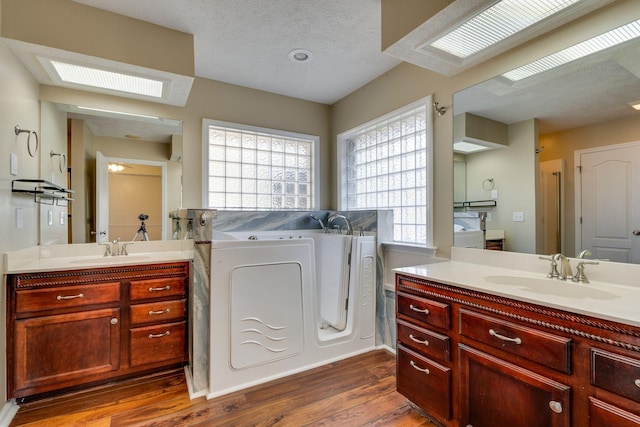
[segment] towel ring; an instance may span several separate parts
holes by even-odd
[[[31,157],[35,157],[35,155],[37,152],[39,144],[38,134],[34,131],[23,129],[22,130],[18,124],[14,128],[15,134],[18,135],[21,133],[28,133],[27,142],[27,146],[28,152]],[[33,152],[32,153],[30,141],[32,133],[35,137],[35,148]]]
[[[59,169],[60,173],[64,173],[65,170],[67,165],[66,164],[66,155],[63,153],[55,153],[52,149],[50,152],[50,158],[52,158],[55,156],[59,156]]]
[[[483,190],[488,191],[493,190],[494,188],[495,183],[493,178],[489,178],[491,179],[486,179],[483,181],[482,186]]]

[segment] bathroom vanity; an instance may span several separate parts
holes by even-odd
[[[628,322],[623,320],[628,310],[635,313],[640,290],[632,287],[606,288],[597,286],[585,289],[573,288],[587,285],[562,282],[546,278],[544,273],[515,277],[512,270],[462,263],[447,262],[433,265],[398,269],[396,276],[397,362],[397,389],[422,409],[434,422],[447,426],[486,426],[507,425],[530,426],[640,426],[640,314],[630,315]],[[621,306],[618,313],[610,312],[617,305]],[[557,302],[543,305],[544,300]]]
[[[187,336],[189,282],[191,263],[187,258],[192,254],[166,253],[112,257],[70,257],[38,259],[6,274],[7,310],[7,369],[8,397],[20,398],[104,383],[114,379],[134,376],[165,369],[181,368],[188,361]],[[46,268],[56,262],[57,268]]]

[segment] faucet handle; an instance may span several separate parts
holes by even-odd
[[[111,254],[111,248],[110,243],[99,243],[99,245],[105,246],[105,251],[103,255],[105,257],[112,255]]]
[[[123,242],[120,249],[120,255],[126,256],[129,255],[127,251],[127,247],[128,245],[132,245],[135,243],[133,242]]]
[[[592,265],[596,265],[600,263],[597,261],[580,261],[576,267],[576,272],[574,276],[572,277],[572,281],[577,282],[585,283],[589,283],[589,281],[584,272],[585,266],[587,264]]]
[[[549,278],[556,278],[560,277],[560,273],[558,272],[557,265],[558,265],[556,259],[555,255],[554,255],[547,257],[539,256],[539,259],[547,261],[551,261],[550,262],[551,269],[547,276]]]

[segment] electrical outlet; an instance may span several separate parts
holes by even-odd
[[[523,222],[524,220],[524,213],[522,212],[513,212],[512,217],[513,222]]]
[[[59,211],[59,223],[60,225],[64,225],[65,221],[65,212],[61,211],[60,213]]]
[[[491,198],[494,199],[498,199],[498,190],[495,190],[495,189],[491,191]]]
[[[52,226],[53,224],[53,212],[52,210],[48,210],[47,213],[47,222],[48,226]]]

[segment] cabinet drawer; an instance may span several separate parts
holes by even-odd
[[[451,416],[451,404],[450,400],[451,384],[451,370],[428,359],[398,344],[397,355],[397,390],[417,405],[429,413],[436,416],[442,420],[448,420]]]
[[[111,283],[67,286],[40,289],[22,290],[16,291],[16,312],[18,313],[84,306],[109,303],[119,302],[120,298],[120,282],[109,282]]]
[[[136,328],[130,330],[130,360],[131,366],[135,366],[160,362],[169,362],[174,359],[177,362],[184,361],[185,357],[185,338],[186,322],[179,322]]]
[[[540,364],[565,373],[570,373],[570,353],[571,339],[554,335],[531,328],[463,309],[460,309],[460,335],[464,336],[498,349],[504,350],[511,354]]]
[[[450,355],[450,341],[449,337],[425,329],[397,319],[397,338],[400,343],[407,347],[420,353],[421,354],[438,360],[447,362],[451,360]]]
[[[130,300],[141,300],[157,298],[183,296],[185,295],[185,279],[180,277],[173,278],[163,278],[131,281],[130,288]]]
[[[609,427],[613,426],[620,427],[636,427],[640,426],[640,416],[626,411],[614,406],[601,401],[592,397],[589,397],[589,427]]]
[[[399,292],[397,295],[397,309],[398,313],[407,316],[423,323],[429,325],[444,329],[449,329],[450,325],[450,305],[431,300]]]
[[[186,300],[181,300],[161,301],[155,302],[132,305],[130,308],[130,314],[131,322],[133,325],[157,322],[164,322],[184,319],[186,316]]]
[[[640,401],[640,360],[634,359],[616,354],[597,349],[591,349],[591,383],[595,386],[635,401]]]

